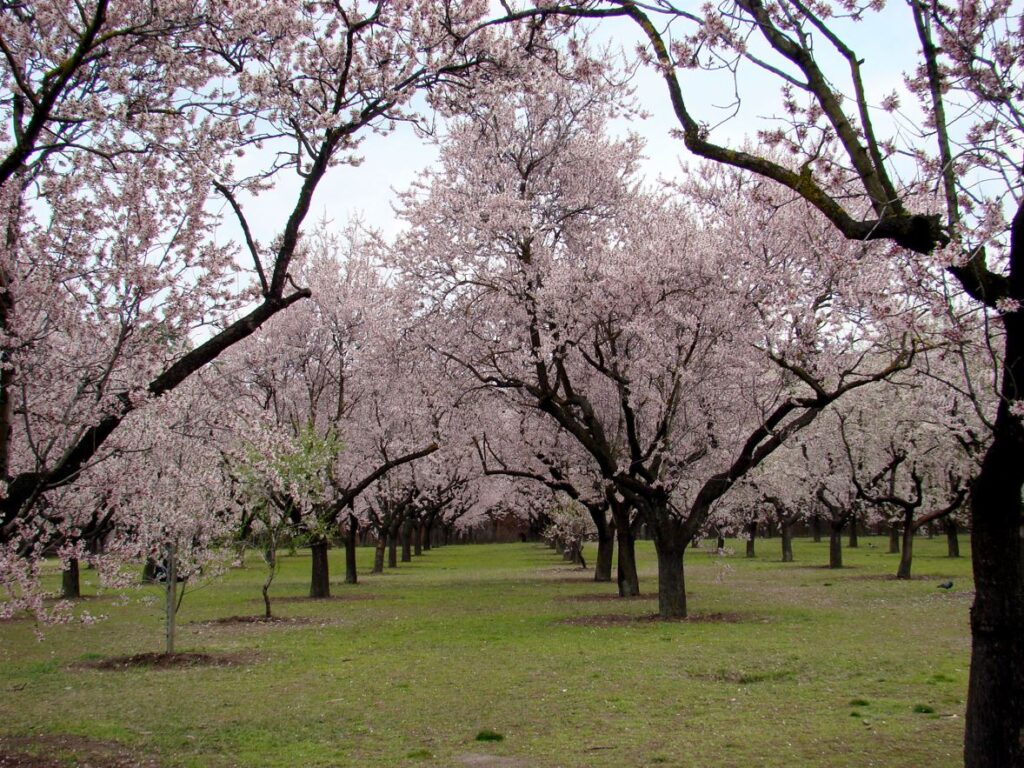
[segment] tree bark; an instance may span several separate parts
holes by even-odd
[[[829,555],[829,567],[833,569],[838,569],[843,567],[842,558],[842,529],[844,526],[843,522],[835,523],[834,521],[830,526]]]
[[[390,531],[387,537],[388,567],[391,568],[396,568],[398,564],[397,551],[397,531],[393,533]]]
[[[658,577],[659,613],[662,618],[685,618],[687,614],[683,557],[685,549],[665,544],[657,546],[658,570]]]
[[[643,512],[654,540],[658,565],[658,582],[659,614],[663,619],[686,618],[687,612],[684,572],[684,554],[690,538],[687,534],[683,522],[671,515],[668,509],[656,502]]]
[[[328,559],[328,541],[324,538],[318,538],[311,541],[311,578],[309,596],[315,599],[330,598],[329,566]]]
[[[858,527],[858,519],[855,514],[850,520],[850,526],[848,542],[848,548],[859,548]]]
[[[1021,505],[1022,476],[1019,457],[1024,456],[1024,423],[1008,409],[1010,403],[1021,399],[1021,384],[1024,380],[1024,311],[1003,314],[1006,333],[1002,394],[991,442],[971,492],[971,545],[975,583],[975,599],[971,611],[972,651],[967,700],[964,754],[966,768],[996,768],[1000,766],[1024,767],[1024,522]],[[1024,205],[1014,217],[1011,276],[1016,296],[1024,296]]]
[[[345,584],[358,584],[357,563],[357,545],[358,521],[356,517],[350,514],[349,519],[348,526],[344,540],[345,544],[345,559],[346,567]]]
[[[412,556],[412,542],[414,526],[411,519],[406,519],[403,524],[400,530],[401,544],[401,562],[406,563],[411,562]]]
[[[421,556],[423,552],[423,541],[425,530],[421,521],[417,520],[413,527],[413,552],[414,556]]]
[[[913,511],[911,510],[905,515],[904,520],[902,538],[902,551],[900,561],[897,572],[897,579],[908,580],[911,578],[911,572],[914,538]]]
[[[165,653],[169,655],[174,653],[175,646],[177,597],[177,574],[176,549],[173,544],[168,544],[166,550],[166,565],[165,574],[166,578],[165,591],[165,626],[166,634]]]
[[[820,543],[821,539],[821,518],[819,514],[816,513],[811,516],[811,526],[812,538],[814,543]]]
[[[64,599],[77,599],[81,597],[80,574],[79,562],[77,558],[71,558],[68,562],[67,567],[62,570],[62,578],[61,597]]]
[[[780,522],[780,526],[782,555],[782,562],[787,563],[794,561],[792,545],[792,541],[791,524],[784,522]]]
[[[960,551],[958,535],[958,526],[956,520],[951,516],[944,521],[944,528],[947,540],[948,557],[953,558],[960,558]]]
[[[375,546],[374,563],[372,573],[377,574],[383,573],[384,567],[386,544],[386,536],[380,532]]]
[[[895,524],[891,524],[889,530],[889,554],[900,554],[900,532],[898,526]]]
[[[634,532],[630,522],[629,509],[623,506],[612,505],[612,513],[618,546],[617,575],[618,592],[620,597],[632,597],[640,595],[640,589],[636,565]]]
[[[748,558],[756,558],[755,547],[755,542],[758,530],[758,524],[757,520],[753,520],[747,525],[746,556]]]

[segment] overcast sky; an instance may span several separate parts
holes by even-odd
[[[400,126],[395,133],[385,136],[368,134],[359,150],[365,161],[358,167],[340,167],[331,170],[318,189],[306,229],[324,217],[339,228],[354,216],[389,235],[400,228],[393,211],[394,190],[407,187],[417,174],[434,162],[437,150],[425,139],[417,136],[410,126]],[[910,12],[904,2],[894,2],[884,11],[882,24],[876,17],[869,25],[857,25],[856,51],[865,59],[864,68],[867,90],[879,99],[894,88],[902,90],[902,73],[912,64],[918,45],[908,21]],[[652,115],[645,120],[630,126],[619,124],[615,130],[633,129],[646,140],[647,174],[650,180],[675,174],[686,154],[681,142],[669,134],[677,125],[671,112],[665,85],[653,71],[642,68],[634,83],[641,106]],[[743,109],[741,115],[714,129],[713,138],[734,144],[755,133],[778,109],[778,80],[757,76],[743,79],[741,94]],[[265,242],[282,230],[285,213],[291,209],[299,179],[291,174],[279,178],[274,190],[245,201],[247,216],[255,235]],[[714,78],[699,72],[683,74],[684,92],[691,110],[700,118],[714,125],[726,114],[714,108],[728,106],[734,99],[731,77]],[[595,39],[631,51],[638,41],[631,22],[604,23]],[[222,234],[237,240],[235,222],[226,220]]]

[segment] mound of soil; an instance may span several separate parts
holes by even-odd
[[[558,596],[553,599],[558,602],[590,602],[623,601],[652,600],[657,598],[657,595],[644,595],[644,594],[628,597],[621,597],[616,593],[600,593],[602,594],[570,595]],[[688,592],[688,595],[693,594]]]
[[[0,737],[0,768],[67,768],[70,764],[82,768],[159,768],[160,764],[156,759],[138,754],[118,742],[97,740],[78,736],[41,735],[32,737]]]
[[[374,600],[380,597],[375,594],[370,594],[362,593],[360,594],[354,594],[332,595],[326,598],[313,598],[306,596],[288,596],[272,598],[272,605],[278,603],[309,603],[324,602],[345,601],[343,602],[355,601]],[[262,599],[257,599],[257,602],[262,603]]]
[[[204,666],[237,666],[250,663],[255,659],[251,654],[244,653],[222,654],[210,654],[195,652],[183,652],[174,654],[156,653],[143,653],[126,656],[78,662],[71,666],[75,668],[111,671],[121,671],[142,668],[165,669],[190,668]]]
[[[269,618],[262,615],[236,615],[211,620],[190,622],[190,625],[207,626],[246,624],[275,625],[301,625],[317,623],[322,623],[321,620],[311,617],[287,617],[273,616]]]
[[[665,619],[658,614],[645,614],[641,615],[625,614],[605,614],[582,616],[565,619],[558,623],[573,626],[604,627],[627,626],[665,621],[687,623],[738,623],[751,620],[751,617],[732,613],[707,613],[705,614],[693,614],[685,618]]]

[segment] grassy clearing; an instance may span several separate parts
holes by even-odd
[[[81,663],[162,649],[161,606],[140,604],[141,587],[125,605],[109,592],[83,601],[84,609],[110,617],[97,625],[49,627],[40,643],[29,620],[0,623],[0,737],[86,738],[117,743],[165,766],[628,766],[959,766],[969,650],[968,611],[972,588],[969,561],[944,558],[944,541],[918,541],[912,582],[893,581],[897,556],[885,554],[886,541],[862,538],[860,549],[844,551],[847,569],[826,570],[827,543],[796,542],[796,564],[778,563],[778,540],[758,542],[759,558],[721,557],[699,550],[687,554],[687,582],[693,614],[724,614],[729,620],[684,623],[575,621],[587,616],[652,614],[657,601],[609,599],[614,585],[596,584],[541,545],[454,546],[435,550],[382,576],[365,576],[359,586],[332,585],[338,600],[307,602],[309,554],[284,558],[274,588],[276,613],[295,620],[270,624],[211,623],[218,618],[260,613],[261,562],[250,556],[250,566],[186,597],[180,616],[180,650],[236,654],[245,661],[230,666],[110,671],[89,668]],[[639,544],[642,588],[654,592],[656,567],[649,543]],[[333,574],[343,574],[340,552],[332,552]],[[935,587],[945,578],[956,582],[948,593]],[[371,551],[363,550],[361,571],[370,567]]]

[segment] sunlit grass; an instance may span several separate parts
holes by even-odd
[[[882,540],[862,538],[860,549],[844,551],[847,569],[827,570],[827,543],[796,542],[796,563],[779,564],[778,540],[758,541],[758,557],[720,556],[703,549],[687,553],[688,602],[694,615],[726,614],[730,621],[573,623],[582,616],[654,614],[655,600],[597,599],[615,593],[613,584],[597,584],[539,544],[439,548],[381,576],[362,576],[359,586],[332,585],[337,600],[313,602],[299,599],[308,591],[309,554],[285,557],[273,588],[276,614],[304,620],[275,625],[202,623],[217,618],[261,612],[259,558],[207,588],[187,595],[180,615],[181,650],[244,654],[242,665],[168,670],[97,671],[72,664],[163,648],[161,605],[138,602],[143,593],[158,599],[156,587],[140,588],[125,606],[87,584],[83,608],[109,617],[98,624],[46,628],[40,642],[29,620],[0,623],[0,735],[61,734],[118,742],[170,766],[366,766],[491,764],[525,766],[959,766],[969,647],[968,612],[972,590],[969,561],[946,559],[944,540],[917,542],[913,581],[894,581],[897,559]],[[642,589],[653,598],[656,569],[651,546],[639,544]],[[369,569],[372,552],[361,550],[361,572]],[[342,575],[340,552],[331,561],[336,579]],[[949,593],[935,587],[946,578],[955,581]]]

